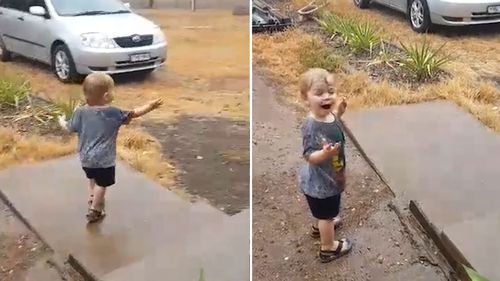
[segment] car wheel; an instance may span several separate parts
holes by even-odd
[[[4,62],[9,61],[12,59],[12,53],[6,49],[6,48],[1,37],[0,38],[0,61]]]
[[[430,14],[428,6],[426,0],[410,0],[408,7],[408,16],[410,24],[413,30],[420,33],[424,33],[430,31],[432,27],[432,23],[430,18]]]
[[[370,4],[370,0],[353,0],[354,4],[359,8],[364,9],[368,8]]]
[[[53,51],[52,58],[52,66],[54,73],[59,80],[64,83],[79,82],[81,81],[83,76],[78,73],[75,66],[71,53],[66,45],[61,44],[55,47]]]

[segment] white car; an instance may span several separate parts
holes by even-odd
[[[371,2],[375,2],[403,12],[407,15],[412,29],[418,32],[426,32],[434,25],[460,26],[469,25],[500,23],[500,0],[353,0],[355,5],[360,8],[368,8]]]
[[[148,73],[163,65],[167,55],[167,41],[161,29],[151,21],[132,12],[128,5],[116,0],[0,0],[0,61],[9,61],[13,53],[45,63],[51,66],[58,79],[64,82],[79,81],[87,74],[94,72],[104,72],[110,74],[130,72],[137,72]]]

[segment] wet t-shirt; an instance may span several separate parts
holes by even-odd
[[[109,106],[84,106],[76,109],[71,119],[68,123],[68,129],[73,132],[77,133],[79,138],[78,145],[79,156],[83,167],[88,168],[106,168],[115,166],[116,154],[116,141],[119,129],[122,125],[129,121],[129,111],[124,111],[115,107]]]
[[[303,156],[307,160],[312,153],[322,149],[325,142],[333,144],[338,142],[341,144],[338,155],[331,157],[318,165],[311,164],[307,162],[302,166],[299,175],[299,186],[302,192],[312,197],[322,199],[340,194],[343,190],[342,185],[335,180],[337,173],[343,173],[346,165],[345,156],[345,137],[340,122],[336,119],[330,123],[317,121],[309,115],[304,121],[302,126]]]

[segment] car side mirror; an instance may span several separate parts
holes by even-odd
[[[38,16],[42,16],[42,17],[46,16],[46,11],[44,7],[38,6],[33,6],[29,8],[29,12],[34,15]]]

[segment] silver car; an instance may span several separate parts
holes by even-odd
[[[353,0],[355,5],[361,8],[368,8],[371,1],[375,2],[403,12],[407,15],[412,29],[418,32],[427,32],[434,25],[439,25],[458,26],[495,23],[500,23],[500,0]]]
[[[110,74],[133,72],[149,73],[164,64],[167,54],[167,41],[161,29],[152,22],[132,12],[128,5],[116,0],[0,0],[0,61],[9,61],[13,53],[45,63],[51,66],[58,79],[64,82],[81,81],[84,75],[94,72],[104,72]]]

